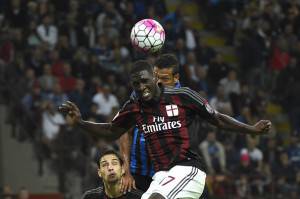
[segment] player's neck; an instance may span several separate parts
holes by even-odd
[[[120,192],[120,187],[121,189],[120,182],[113,184],[107,184],[105,183],[104,185],[105,189],[105,193],[108,197],[113,198],[117,198],[121,196],[122,196],[123,193]]]

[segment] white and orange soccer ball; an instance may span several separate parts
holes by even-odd
[[[152,19],[143,19],[136,23],[133,27],[131,31],[131,42],[134,47],[144,52],[149,52],[153,53],[159,51],[163,46],[165,39],[165,32],[163,28],[160,23]]]

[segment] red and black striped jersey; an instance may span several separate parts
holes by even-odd
[[[85,192],[81,198],[82,199],[112,199],[114,198],[108,197],[105,193],[105,191],[103,187],[97,187],[99,188],[92,189]],[[129,192],[126,193],[126,194],[119,197],[113,199],[140,199],[143,193],[143,192],[139,190],[134,189]]]
[[[139,129],[143,132],[151,159],[154,163],[155,171],[166,170],[170,169],[173,165],[194,165],[203,168],[201,160],[196,153],[192,151],[191,144],[191,135],[193,131],[191,127],[194,120],[199,119],[210,121],[214,119],[215,110],[213,110],[205,99],[197,92],[185,87],[180,88],[163,88],[159,98],[150,102],[142,102],[137,99],[131,99],[125,103],[125,104],[112,121],[113,125],[128,129],[137,123]],[[201,134],[205,132],[197,132]]]

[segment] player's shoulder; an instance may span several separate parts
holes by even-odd
[[[128,193],[128,197],[131,199],[140,199],[144,192],[138,189],[134,189],[132,190]]]
[[[182,94],[180,93],[184,94],[190,92],[196,92],[194,91],[188,87],[178,87],[180,88],[175,87],[171,88],[173,87],[165,87],[164,89],[164,93],[173,94]]]
[[[201,104],[206,104],[206,99],[204,98],[197,92],[188,87],[182,87],[178,88],[165,88],[164,91],[165,94],[174,95],[179,95],[184,97],[191,98],[197,101],[203,103]]]
[[[137,106],[137,102],[136,98],[135,98],[131,96],[123,105],[121,109],[121,110],[131,108],[133,108]]]
[[[91,189],[87,191],[83,194],[82,199],[95,199],[100,198],[100,197],[103,193],[103,187],[99,187],[97,188]]]

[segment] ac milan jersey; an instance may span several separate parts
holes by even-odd
[[[125,104],[112,121],[113,125],[128,129],[136,124],[144,135],[149,153],[154,165],[156,171],[167,170],[176,165],[192,165],[202,168],[200,158],[191,150],[191,139],[193,139],[190,135],[192,132],[191,125],[196,118],[199,119],[198,115],[204,120],[209,121],[213,119],[215,112],[209,105],[207,101],[196,92],[186,87],[180,88],[163,88],[161,94],[158,99],[154,99],[149,102],[142,102],[137,99],[131,99],[125,103]]]
[[[103,187],[97,187],[99,188],[89,190],[85,192],[81,198],[84,199],[114,199],[112,198],[108,197],[105,193],[105,191]],[[126,193],[126,194],[116,198],[115,199],[140,199],[143,193],[139,190],[134,189],[129,192]]]
[[[134,128],[133,133],[133,138],[130,153],[130,170],[132,174],[135,174],[144,176],[148,176],[152,177],[154,174],[154,169],[149,157],[149,154],[147,149],[145,140],[144,135],[141,131],[140,133],[138,128]],[[176,88],[180,88],[181,86],[180,82],[176,82],[175,87]],[[131,96],[134,98],[136,95],[134,91]]]

